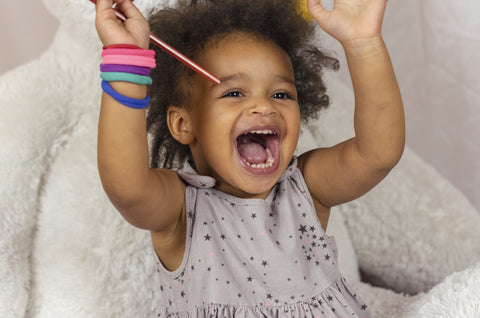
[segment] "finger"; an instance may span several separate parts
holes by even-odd
[[[101,12],[107,11],[113,7],[113,0],[97,0],[96,3],[95,8],[96,6],[96,12],[97,14]]]
[[[321,0],[307,0],[307,8],[312,17],[313,17],[320,26],[321,28],[325,30],[324,28],[326,21],[330,20],[332,12],[329,11],[324,8]]]
[[[308,10],[312,15],[317,14],[324,14],[326,10],[324,8],[321,0],[307,0],[307,6]]]
[[[113,0],[97,0],[96,3],[96,20],[97,22],[103,20],[116,19],[115,13],[112,9],[113,4]]]
[[[112,8],[113,2],[112,0],[96,0],[96,12],[95,23],[98,33],[101,34],[106,30],[110,28],[114,28],[118,23],[115,12]]]
[[[143,14],[139,11],[137,7],[132,3],[134,1],[130,0],[116,0],[119,10],[120,11],[125,15],[127,19],[132,18],[144,18]]]

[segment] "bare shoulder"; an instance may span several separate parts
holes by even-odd
[[[321,203],[312,192],[310,188],[308,189],[313,200],[314,207],[318,218],[324,231],[326,231],[330,214],[331,208]],[[305,179],[304,170],[305,164],[308,163],[309,153],[302,155],[298,158],[298,167]],[[322,152],[322,149],[317,149],[317,152]],[[307,187],[310,187],[308,184],[307,182]]]
[[[153,169],[155,177],[158,181],[159,187],[157,192],[150,194],[157,198],[158,210],[154,214],[158,215],[159,219],[156,226],[150,228],[149,230],[158,234],[165,233],[169,233],[178,226],[179,221],[180,222],[185,209],[185,196],[186,186],[184,182],[175,171],[168,169]]]
[[[302,154],[298,158],[298,167],[302,174],[309,190],[314,200],[317,204],[328,208],[329,206],[323,202],[322,197],[320,194],[324,192],[324,188],[327,188],[329,183],[327,171],[332,168],[331,166],[333,161],[330,148],[318,148]]]
[[[317,200],[322,205],[326,207],[331,207],[351,201],[365,194],[381,181],[389,172],[393,165],[387,165],[377,164],[377,161],[367,159],[359,153],[355,138],[352,138],[331,147],[315,149],[305,153],[299,157],[299,168],[304,176],[307,185],[313,198]]]

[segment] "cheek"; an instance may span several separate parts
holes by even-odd
[[[204,147],[209,150],[212,154],[216,154],[218,156],[224,156],[231,148],[232,141],[231,140],[231,127],[230,123],[223,118],[219,116],[214,116],[212,117],[205,118],[199,124],[201,127],[201,132],[199,136]]]
[[[288,137],[289,143],[293,149],[293,151],[294,151],[297,145],[300,134],[301,123],[300,122],[300,115],[299,111],[294,111],[287,117],[288,123]]]
[[[196,133],[198,138],[202,140],[210,138],[210,137],[218,127],[217,126],[214,119],[216,117],[208,107],[199,107],[194,110],[193,117],[194,129]]]
[[[300,129],[298,125],[298,128],[291,133],[290,138],[291,151],[294,152],[297,146],[299,138],[300,133]]]
[[[300,111],[298,107],[297,107],[291,111],[286,118],[290,129],[292,133],[298,137],[300,132],[301,123],[300,116]]]

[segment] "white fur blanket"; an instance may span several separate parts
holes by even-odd
[[[60,28],[50,49],[39,59],[13,70],[0,79],[0,317],[153,317],[157,297],[155,271],[149,234],[128,225],[111,206],[101,188],[96,167],[96,130],[100,92],[98,72],[100,45],[96,37],[93,24],[94,8],[88,1],[62,0],[44,0],[45,5],[60,19]],[[459,192],[408,149],[400,164],[383,183],[363,198],[334,209],[328,231],[338,238],[341,271],[367,302],[376,317],[426,318],[441,317],[480,317],[480,215]],[[352,135],[351,123],[353,99],[351,92],[335,79],[335,74],[328,74],[328,81],[334,105],[318,121],[304,128],[299,152],[320,145],[329,145]],[[138,5],[145,11],[166,1],[138,0]],[[363,277],[376,286],[361,281],[360,271]]]

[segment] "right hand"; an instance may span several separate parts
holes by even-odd
[[[381,37],[381,31],[382,23],[386,6],[388,0],[334,0],[334,7],[332,11],[327,11],[322,5],[321,0],[308,0],[307,6],[311,14],[323,30],[339,41],[343,46],[358,43],[362,44],[371,42],[372,39],[376,44]]]
[[[97,0],[96,9],[96,18],[95,23],[98,35],[104,46],[107,46],[117,44],[127,44],[139,46],[144,49],[148,49],[149,45],[149,37],[150,33],[149,28],[149,24],[145,18],[132,2],[132,0]],[[125,22],[120,21],[116,16],[113,6],[116,2],[118,10],[124,14],[127,19]]]

